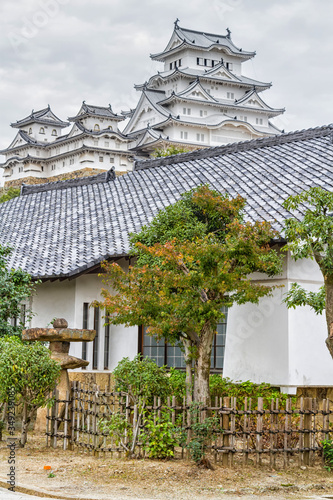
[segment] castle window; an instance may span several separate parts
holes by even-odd
[[[230,99],[234,99],[234,93],[232,92],[227,92],[227,98]]]
[[[23,172],[23,167],[22,166],[18,168],[18,172],[20,173]]]
[[[64,167],[65,167],[66,162],[64,160],[62,163],[63,168]]]
[[[51,169],[53,172],[56,168],[56,166],[54,163],[51,167]]]
[[[114,163],[115,160],[114,157],[110,157],[110,163]]]
[[[44,127],[41,127],[39,133],[41,134],[45,134],[45,130]]]
[[[99,162],[103,162],[104,161],[104,157],[102,156],[99,157]]]
[[[29,128],[29,135],[33,134],[32,133],[32,128]]]
[[[53,128],[51,136],[52,135],[53,136],[57,136],[57,132],[55,128],[54,130]]]
[[[260,118],[256,118],[256,124],[258,124],[262,125],[263,123],[263,119],[262,118],[258,119]]]
[[[184,140],[188,139],[188,132],[181,131],[180,134],[181,139],[186,139]]]
[[[179,59],[178,64],[179,68],[182,64],[182,60],[180,59]]]
[[[72,159],[74,158],[70,159],[70,165],[73,165],[74,163],[74,159]]]
[[[97,124],[94,125],[94,130],[95,132],[99,132],[100,130],[100,126]]]
[[[109,147],[109,141],[105,141],[104,144],[105,147]]]
[[[226,68],[230,70],[233,70],[233,63],[228,63],[228,61],[226,64]]]
[[[44,166],[41,166],[41,170],[43,173],[44,170]]]
[[[204,134],[198,134],[200,133],[196,134],[196,140],[199,142],[204,142],[205,138]]]
[[[169,68],[171,71],[172,67],[172,63],[169,64]]]

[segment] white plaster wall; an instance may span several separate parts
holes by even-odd
[[[249,380],[256,383],[266,382],[276,385],[288,385],[288,312],[286,306],[282,305],[283,289],[279,288],[273,292],[273,297],[266,297],[261,299],[259,305],[251,304],[246,304],[239,306],[235,305],[229,310],[227,328],[225,358],[223,374],[235,381],[240,380],[244,381]],[[278,284],[286,284],[283,279]]]
[[[325,340],[327,336],[327,329],[325,317],[325,312],[321,315],[316,315],[310,307],[296,307],[298,308],[289,310],[289,349],[290,363],[289,384],[294,386],[311,385],[325,386],[333,384],[333,361],[325,344]],[[316,292],[323,283],[323,279],[318,265],[314,260],[304,259],[295,262],[288,253],[288,268],[289,288],[292,282],[296,282],[307,290]]]
[[[61,282],[57,281],[53,282],[46,282],[37,286],[37,290],[32,300],[32,305],[31,307],[34,314],[31,323],[31,327],[45,327],[56,317],[65,318],[68,322],[69,326],[73,327],[75,323],[75,281],[70,281],[66,280]]]

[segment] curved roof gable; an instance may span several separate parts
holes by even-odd
[[[37,111],[32,110],[30,115],[10,125],[14,128],[21,128],[27,125],[35,123],[42,124],[46,124],[57,127],[64,128],[70,124],[61,120],[54,114],[49,105],[48,107],[41,110]]]
[[[173,33],[166,47],[162,52],[150,55],[153,60],[164,61],[169,56],[176,53],[185,48],[197,48],[205,50],[210,50],[214,48],[241,58],[243,60],[249,59],[255,56],[255,52],[250,52],[244,51],[236,46],[231,39],[229,29],[227,35],[221,35],[204,32],[201,32],[180,27],[176,20]]]

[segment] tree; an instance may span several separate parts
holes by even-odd
[[[315,259],[323,275],[324,285],[319,289],[318,293],[306,291],[296,283],[293,284],[285,299],[288,307],[294,307],[307,304],[318,314],[322,314],[325,308],[328,334],[326,344],[333,358],[333,216],[333,193],[318,187],[314,187],[297,195],[290,196],[283,204],[286,209],[291,211],[304,212],[303,219],[290,218],[285,221],[285,236],[288,242],[284,249],[290,251],[292,256],[295,260],[306,258]]]
[[[238,196],[234,199],[211,190],[206,186],[202,186],[186,194],[177,202],[159,213],[148,227],[143,227],[139,234],[131,237],[132,251],[137,258],[136,262],[126,273],[116,263],[105,263],[104,283],[108,286],[102,290],[104,301],[98,305],[105,307],[112,324],[148,325],[150,334],[160,339],[165,338],[169,343],[183,342],[187,368],[187,388],[191,385],[191,362],[194,358],[194,400],[210,404],[209,389],[210,357],[214,337],[223,306],[230,307],[233,303],[258,302],[259,298],[270,294],[273,288],[252,281],[248,276],[253,272],[258,271],[273,276],[281,271],[281,257],[268,245],[275,233],[267,222],[243,222],[242,215],[246,200]],[[109,292],[112,287],[116,295]]]
[[[15,393],[18,404],[22,404],[23,409],[22,413],[20,445],[23,447],[27,440],[28,427],[34,413],[38,408],[46,405],[49,399],[49,394],[54,388],[59,377],[61,368],[60,364],[51,359],[49,349],[40,342],[24,343],[18,337],[13,336],[0,339],[0,400],[7,403],[12,391]]]
[[[178,147],[173,145],[169,145],[169,146],[163,148],[159,148],[154,151],[153,156],[153,157],[157,158],[158,157],[165,157],[189,152],[190,150],[184,147]]]
[[[0,246],[0,336],[11,335],[20,335],[21,331],[24,326],[24,320],[21,307],[22,302],[30,297],[34,290],[37,283],[33,283],[30,275],[20,269],[8,269],[7,259],[11,252],[11,248]],[[9,320],[14,320],[14,325],[9,324]]]
[[[10,200],[20,195],[20,190],[19,188],[15,188],[11,187],[7,190],[3,190],[1,195],[0,196],[0,203],[2,203]]]

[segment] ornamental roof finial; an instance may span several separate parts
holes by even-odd
[[[229,28],[226,29],[227,33],[227,38],[229,38],[230,40],[231,36],[231,32]]]
[[[175,27],[175,29],[179,27],[178,24],[180,21],[178,17],[174,23]]]

